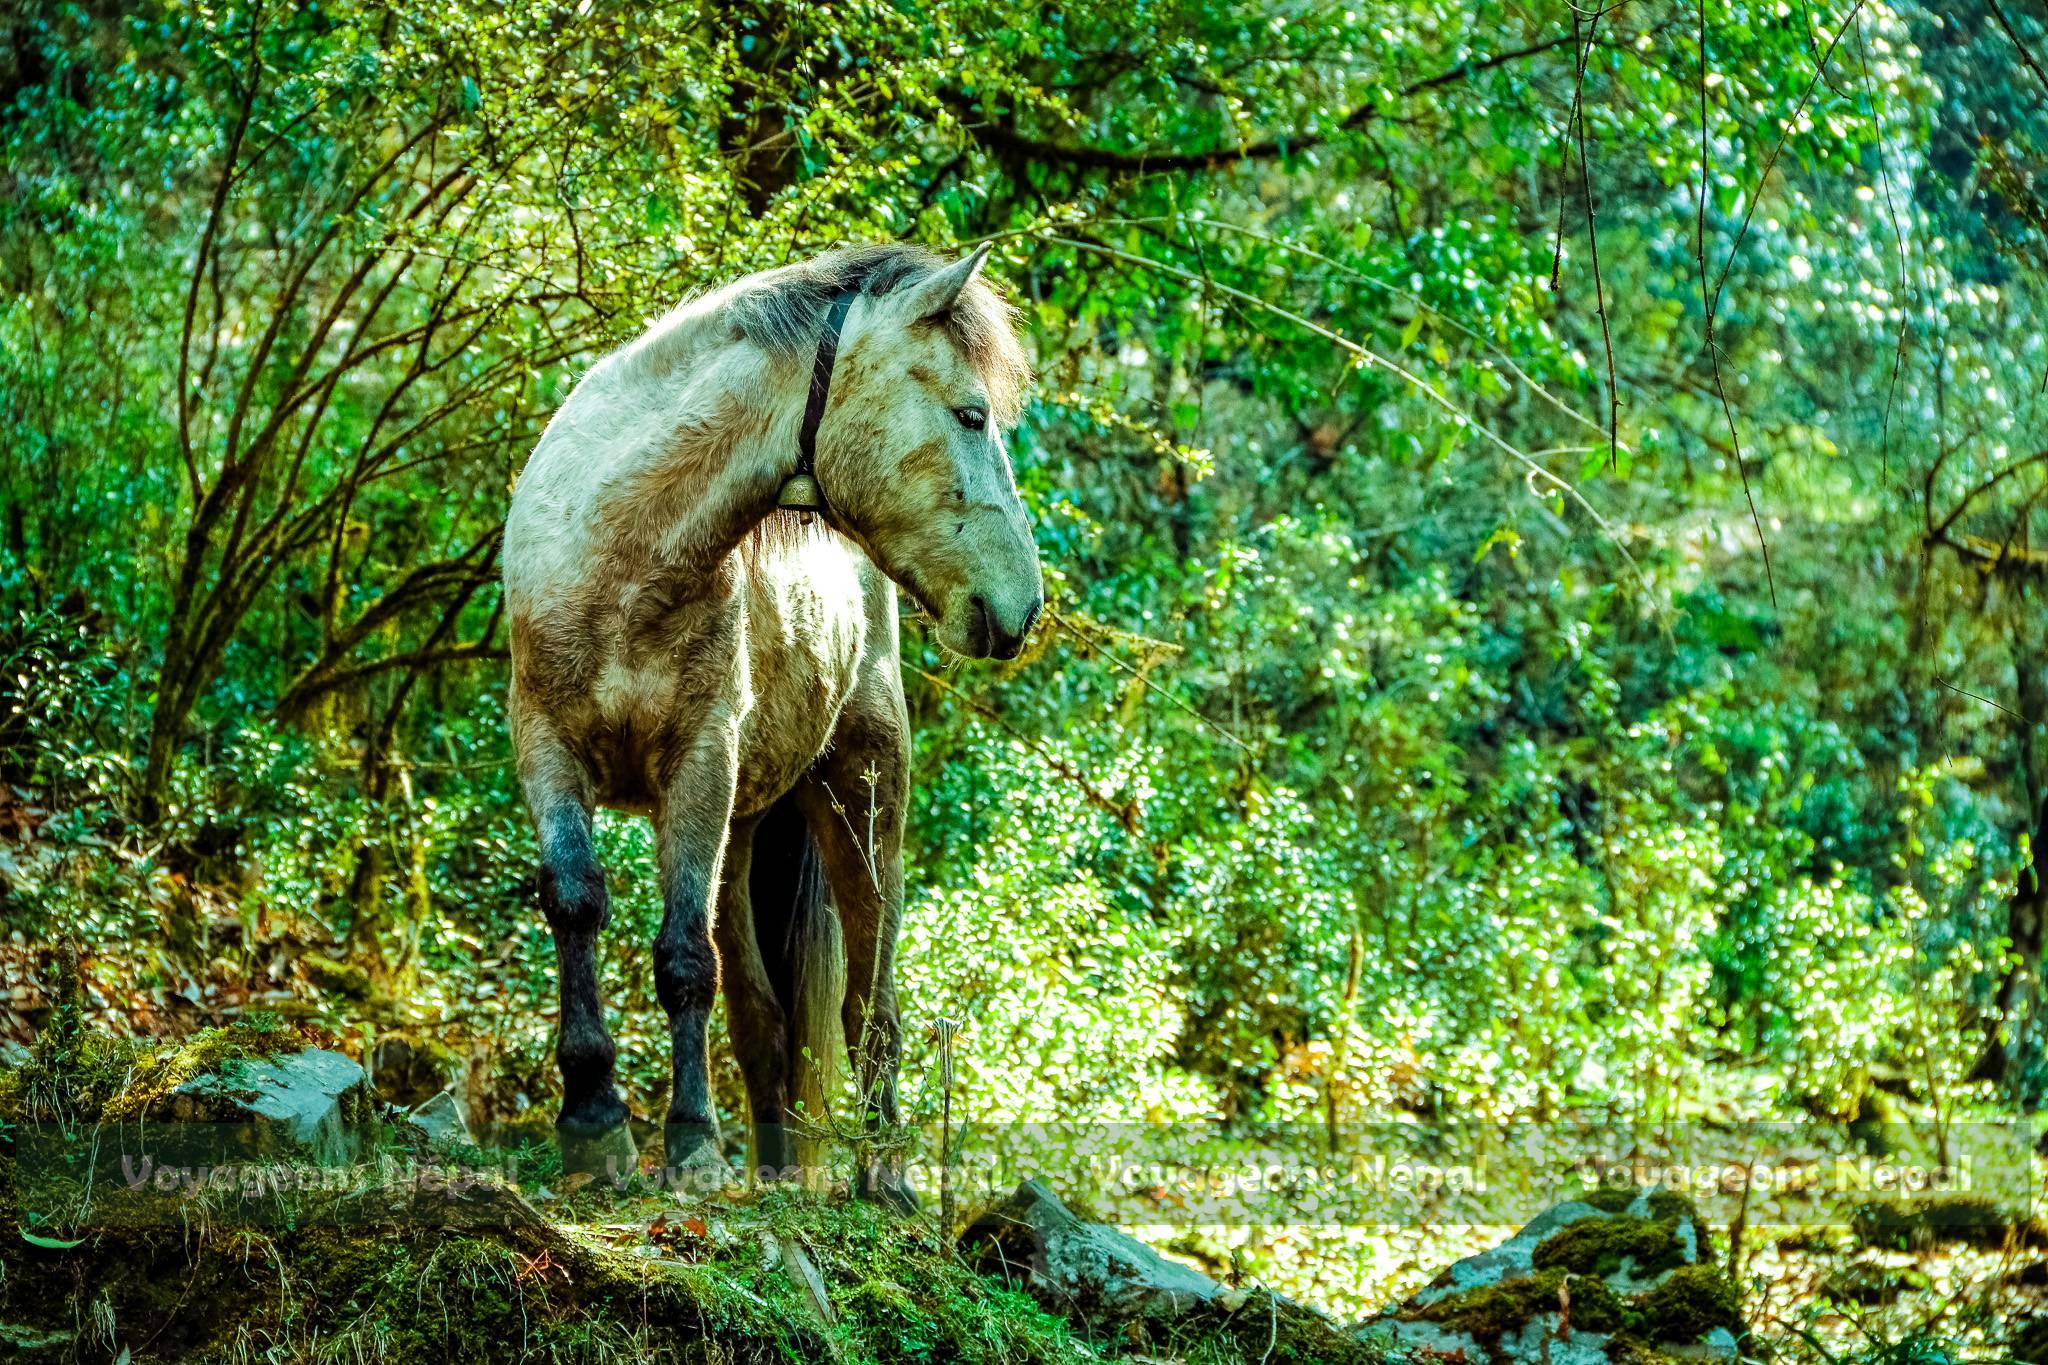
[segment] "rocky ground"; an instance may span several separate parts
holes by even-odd
[[[620,1186],[564,1175],[540,1152],[479,1149],[450,1094],[398,1109],[372,1094],[359,1065],[317,1037],[275,1025],[241,1026],[156,1045],[52,1029],[0,1073],[0,1201],[12,1226],[0,1240],[0,1358],[34,1361],[816,1361],[874,1362],[1185,1361],[1192,1365],[1444,1361],[1473,1365],[1635,1365],[1760,1355],[1714,1233],[1682,1197],[1646,1189],[1556,1205],[1502,1244],[1446,1266],[1425,1289],[1364,1321],[1340,1322],[1264,1288],[1224,1283],[1063,1206],[1052,1182],[1031,1180],[945,1237],[932,1216],[897,1220],[836,1193],[783,1188],[681,1196],[636,1176]],[[1927,1230],[1910,1210],[1869,1236],[1912,1239]]]

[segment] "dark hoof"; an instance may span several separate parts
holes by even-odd
[[[753,1129],[752,1159],[754,1176],[759,1183],[773,1183],[796,1178],[802,1174],[796,1163],[796,1153],[787,1128],[774,1124],[758,1124]]]
[[[639,1152],[630,1130],[623,1121],[608,1128],[590,1131],[580,1124],[564,1121],[558,1122],[556,1134],[566,1175],[585,1174],[599,1177],[621,1185],[639,1169]]]
[[[707,1129],[698,1125],[670,1126],[665,1134],[665,1158],[664,1185],[676,1193],[687,1195],[712,1195],[737,1182],[738,1177],[723,1155],[715,1128]]]
[[[873,1203],[897,1215],[908,1216],[916,1214],[920,1208],[919,1198],[914,1188],[902,1173],[876,1163],[862,1171],[856,1185],[856,1198]]]

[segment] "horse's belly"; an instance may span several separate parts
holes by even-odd
[[[744,818],[760,814],[795,786],[823,752],[831,734],[830,727],[818,724],[814,717],[762,718],[755,712],[756,723],[742,726],[742,746],[735,800],[735,817]]]

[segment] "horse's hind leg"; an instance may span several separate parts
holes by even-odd
[[[758,918],[751,891],[756,820],[735,821],[728,838],[714,931],[729,1027],[737,1060],[745,1082],[753,1132],[753,1163],[764,1179],[778,1179],[791,1164],[787,1126],[789,1095],[786,1055],[787,1022],[775,979],[780,962],[771,962],[761,946],[760,927],[773,929],[774,907],[764,907],[766,924]]]
[[[829,1115],[845,988],[838,921],[827,901],[817,846],[797,796],[787,794],[746,828],[734,827],[716,930],[734,1047],[745,1078],[754,1127],[756,1164],[766,1178],[817,1178],[824,1159],[816,1136]]]
[[[895,708],[872,706],[847,721],[833,748],[801,789],[804,810],[817,842],[845,941],[846,984],[842,1023],[871,1128],[898,1123],[897,1080],[900,1057],[900,1030],[892,969],[903,897],[902,844],[908,786],[908,750],[899,702]],[[858,1173],[858,1193],[906,1212],[916,1210],[916,1196],[895,1163],[878,1163]]]
[[[597,973],[597,945],[609,917],[608,895],[592,837],[592,804],[588,773],[542,721],[519,727],[520,774],[540,843],[539,899],[555,940],[561,1003],[557,1055],[563,1086],[563,1104],[557,1127],[565,1168],[622,1177],[637,1165],[637,1153],[626,1123],[628,1113],[614,1082],[616,1047],[605,1027]]]

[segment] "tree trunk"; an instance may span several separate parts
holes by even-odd
[[[2016,629],[2014,641],[2020,724],[2018,768],[2029,829],[2028,863],[2018,871],[2008,905],[2007,934],[2013,959],[2000,983],[1983,1050],[1969,1076],[1972,1081],[1990,1081],[2010,1087],[2024,1080],[2017,1065],[2029,1051],[2026,1035],[2033,1032],[2031,1016],[2039,1004],[2044,946],[2048,946],[2048,878],[2044,878],[2043,856],[2048,850],[2048,775],[2043,772],[2040,732],[2048,720],[2048,665],[2031,653]]]
[[[2007,934],[2013,959],[2000,983],[1983,1050],[1968,1079],[2005,1084],[2014,1081],[2016,1065],[2027,1050],[2022,1030],[2031,1033],[2031,1016],[2038,1004],[2044,944],[2048,922],[2048,884],[2042,877],[2041,854],[2048,845],[2048,803],[2041,804],[2034,813],[2030,864],[2020,870],[2008,905]]]
[[[738,56],[743,75],[735,75],[730,106],[719,123],[719,148],[734,161],[734,177],[750,217],[759,218],[774,197],[794,181],[796,172],[794,139],[787,130],[787,108],[778,103],[787,86],[794,49],[785,8],[774,0],[763,3],[740,0],[724,7],[725,25],[755,40],[740,47]]]
[[[138,818],[149,827],[161,822],[178,748],[202,683],[195,686],[190,644],[184,626],[189,613],[175,609],[164,648],[151,715],[146,761],[138,799]]]
[[[167,626],[150,725],[150,734],[143,779],[138,795],[139,816],[146,826],[161,821],[179,744],[193,710],[210,684],[230,637],[254,594],[242,594],[239,607],[220,573],[208,578],[207,561],[212,557],[213,535],[238,484],[225,477],[194,506]],[[219,629],[224,616],[228,630]]]

